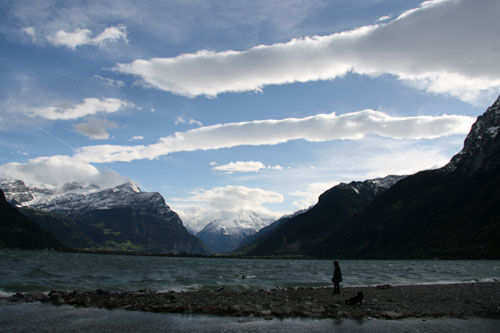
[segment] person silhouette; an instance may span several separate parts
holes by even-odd
[[[334,261],[334,270],[332,280],[334,286],[333,293],[334,294],[340,294],[340,282],[342,282],[342,274],[339,266],[339,262],[338,261]]]

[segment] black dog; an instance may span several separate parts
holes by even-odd
[[[353,305],[358,304],[356,303],[362,304],[362,300],[364,299],[363,293],[359,291],[357,295],[352,297],[349,299],[345,300],[345,303],[348,305]]]

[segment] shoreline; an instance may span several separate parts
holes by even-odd
[[[239,317],[161,313],[156,313],[140,311],[128,311],[120,309],[110,310],[99,308],[79,308],[67,305],[59,306],[37,302],[29,303],[12,303],[0,299],[0,330],[8,332],[128,332],[260,332],[284,333],[295,332],[299,333],[328,332],[364,332],[375,333],[398,332],[465,332],[489,332],[496,333],[500,324],[500,319],[476,318],[457,319],[453,318],[413,318],[394,320],[368,318],[364,319],[327,319],[305,318],[281,318]]]
[[[500,282],[479,282],[475,283],[433,284],[398,286],[383,285],[367,287],[342,287],[340,295],[332,295],[333,288],[298,288],[240,291],[221,290],[213,291],[158,292],[148,290],[112,292],[106,290],[84,291],[51,291],[48,295],[40,293],[18,293],[5,299],[10,303],[39,302],[57,305],[71,305],[76,307],[114,309],[150,312],[210,315],[238,317],[284,318],[377,319],[433,318],[479,318],[500,319]],[[351,305],[345,304],[345,300],[354,296],[361,291],[364,296],[363,304]]]
[[[113,255],[153,257],[193,258],[212,259],[253,259],[272,260],[276,259],[291,260],[314,260],[331,261],[331,257],[321,257],[304,254],[293,254],[271,255],[253,256],[228,253],[229,254],[207,254],[185,253],[152,253],[136,251],[117,250],[111,249],[101,248],[81,249],[67,248],[63,250],[51,249],[34,249],[12,248],[0,248],[0,251],[13,251],[42,252],[47,251],[61,253],[87,254],[106,255]],[[461,260],[490,260],[494,261],[500,259],[496,257],[472,256],[441,256],[437,255],[420,255],[404,257],[356,257],[336,258],[342,260],[393,260],[402,261],[425,260],[460,261]]]

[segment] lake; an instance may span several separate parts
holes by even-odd
[[[233,290],[262,289],[297,287],[321,287],[330,286],[333,267],[332,260],[253,259],[216,258],[165,257],[64,253],[49,251],[21,251],[1,250],[0,255],[0,296],[6,296],[16,292],[42,292],[56,289],[63,290],[92,290],[96,289],[121,290],[132,290],[149,289],[157,291],[215,289],[222,287]],[[452,261],[434,260],[345,260],[339,262],[343,275],[342,286],[364,286],[384,284],[399,285],[426,284],[443,284],[461,282],[473,282],[500,281],[500,261],[480,260],[456,260]]]

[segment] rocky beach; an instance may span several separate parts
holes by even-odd
[[[18,293],[8,298],[9,303],[20,302],[37,302],[84,307],[166,313],[215,315],[220,316],[278,318],[303,318],[362,319],[366,318],[387,319],[420,318],[481,318],[500,319],[500,282],[486,282],[482,283],[472,283],[400,286],[383,285],[368,287],[343,287],[340,295],[332,295],[332,288],[297,288],[243,291],[220,290],[179,292],[157,292],[149,290],[114,292],[99,289],[92,291],[52,291],[48,294]],[[344,301],[354,296],[361,292],[364,296],[363,304],[347,305]]]

